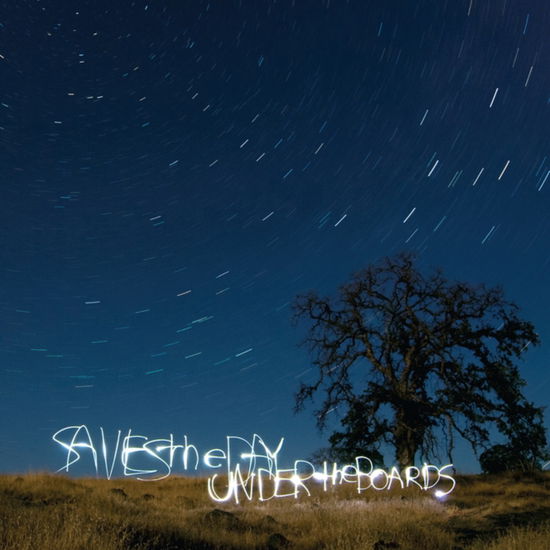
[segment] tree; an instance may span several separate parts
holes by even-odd
[[[332,434],[330,442],[337,455],[371,453],[377,458],[383,443],[393,446],[397,463],[402,467],[413,464],[417,454],[426,459],[438,456],[443,448],[451,461],[456,434],[469,442],[476,453],[488,447],[494,428],[508,439],[509,445],[521,447],[531,462],[542,459],[546,441],[541,408],[537,408],[521,394],[524,383],[515,364],[529,346],[539,344],[539,338],[532,324],[520,318],[518,307],[505,299],[501,289],[447,280],[439,269],[425,276],[417,267],[414,255],[402,254],[369,267],[354,275],[350,282],[341,286],[337,298],[322,298],[313,292],[296,297],[294,304],[294,321],[306,320],[309,326],[304,344],[309,347],[317,371],[311,384],[302,383],[296,397],[296,411],[319,394],[325,396],[316,417],[319,427],[325,428],[328,414],[336,409],[341,413],[342,430]]]
[[[511,421],[506,427],[507,444],[497,444],[485,450],[480,456],[480,464],[484,473],[499,473],[512,470],[518,471],[531,472],[545,468],[543,462],[550,458],[549,450],[545,448],[546,436],[539,410],[533,407],[527,410],[520,410],[511,415]]]

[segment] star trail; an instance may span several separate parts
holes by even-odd
[[[520,371],[527,381],[526,396],[541,405],[549,405],[550,282],[550,4],[537,0],[384,1],[380,0],[184,1],[53,2],[13,0],[0,9],[0,274],[0,466],[4,472],[59,467],[50,435],[65,425],[135,427],[139,432],[186,433],[205,447],[229,434],[261,433],[270,442],[284,436],[290,455],[305,456],[326,443],[326,434],[318,434],[312,412],[293,415],[294,391],[312,374],[309,354],[300,346],[305,328],[290,323],[293,297],[312,289],[331,295],[354,272],[383,257],[403,250],[416,252],[424,266],[440,266],[450,278],[501,286],[539,331],[543,345],[528,353]],[[455,464],[466,471],[476,467],[465,449]]]

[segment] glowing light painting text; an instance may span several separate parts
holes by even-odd
[[[117,465],[124,476],[133,476],[142,481],[158,481],[178,472],[198,471],[200,467],[216,471],[207,478],[207,490],[210,498],[217,502],[251,500],[267,501],[276,498],[297,498],[303,495],[310,496],[314,484],[320,485],[324,491],[339,485],[353,484],[359,494],[367,490],[384,491],[396,487],[404,488],[416,487],[424,491],[433,490],[436,497],[441,498],[451,493],[456,485],[452,472],[453,464],[438,466],[424,463],[421,467],[412,466],[399,470],[396,466],[386,470],[376,467],[367,456],[358,456],[352,463],[343,465],[325,462],[319,467],[306,460],[294,460],[289,467],[282,468],[281,454],[284,438],[280,439],[275,445],[269,445],[256,433],[250,440],[237,436],[227,436],[223,446],[202,452],[185,435],[177,442],[172,433],[166,438],[151,439],[145,436],[134,434],[130,428],[125,434],[120,430],[108,441],[103,428],[99,428],[99,437],[94,438],[86,425],[62,427],[51,438],[63,448],[66,454],[65,464],[58,470],[68,472],[77,462],[84,460],[88,465],[93,464],[97,476],[102,471],[110,480]]]

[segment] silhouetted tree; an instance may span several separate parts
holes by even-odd
[[[296,396],[296,409],[300,410],[308,400],[320,393],[325,397],[317,413],[318,426],[325,427],[328,413],[336,409],[341,413],[342,430],[331,434],[330,443],[339,455],[373,453],[378,458],[382,443],[393,445],[397,462],[402,466],[412,464],[418,452],[424,459],[436,456],[443,447],[451,460],[456,433],[468,441],[476,453],[490,444],[491,426],[507,437],[510,445],[523,447],[526,457],[535,462],[542,457],[546,439],[542,421],[542,410],[526,400],[522,394],[523,381],[515,363],[530,344],[538,344],[539,339],[532,324],[518,317],[518,306],[505,300],[501,289],[447,280],[439,270],[425,276],[417,269],[413,255],[401,254],[360,271],[341,287],[337,299],[323,298],[313,292],[297,297],[294,303],[294,321],[305,319],[310,326],[304,343],[310,348],[316,368],[315,380],[309,384],[302,384]]]
[[[533,407],[526,409],[521,404],[517,404],[518,409],[511,414],[509,423],[501,429],[508,439],[507,443],[495,445],[485,450],[480,456],[480,464],[484,473],[500,473],[506,471],[519,471],[530,472],[538,470],[544,466],[543,462],[550,458],[549,450],[545,449],[546,441],[545,429],[542,423],[542,415],[540,410]]]

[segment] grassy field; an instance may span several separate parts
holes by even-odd
[[[207,496],[205,479],[171,478],[158,482],[143,482],[127,479],[118,480],[72,479],[57,475],[0,476],[0,547],[4,550],[105,550],[126,549],[139,550],[288,549],[459,550],[550,550],[550,472],[534,476],[524,477],[509,475],[496,477],[458,476],[456,489],[443,503],[428,495],[409,489],[375,493],[368,491],[359,496],[348,487],[297,499],[279,499],[263,503],[215,504]]]

